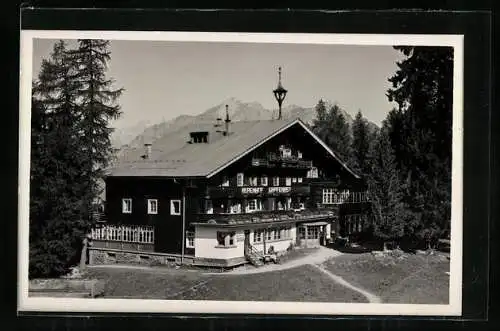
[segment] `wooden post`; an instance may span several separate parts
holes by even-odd
[[[308,246],[308,229],[307,225],[304,225],[305,233],[305,248],[309,247]]]
[[[186,223],[185,212],[186,208],[185,207],[186,198],[185,187],[183,187],[182,190],[183,197],[182,198],[182,243],[181,260],[181,264],[183,264],[185,251],[185,247],[186,235],[185,233],[186,227],[185,221]]]
[[[263,235],[263,252],[265,256],[266,253],[266,242],[267,230],[269,229],[265,228],[262,235]]]
[[[85,269],[86,265],[86,259],[88,247],[88,240],[89,239],[85,238],[83,240],[83,247],[81,252],[80,267],[80,271],[82,271]]]

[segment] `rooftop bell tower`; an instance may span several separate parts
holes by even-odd
[[[281,81],[282,67],[281,69],[281,65],[278,70],[278,84],[277,88],[273,90],[274,95],[276,100],[277,100],[279,107],[278,119],[281,120],[282,116],[282,104],[285,98],[288,91],[287,90],[283,88]]]

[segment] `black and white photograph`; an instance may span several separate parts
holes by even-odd
[[[87,31],[28,31],[21,31],[19,262],[19,300],[23,309],[36,311],[87,311],[316,314],[339,315],[461,315],[462,262],[462,37],[453,35],[388,35]]]

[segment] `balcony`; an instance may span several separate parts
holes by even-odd
[[[211,198],[235,198],[258,197],[288,196],[294,195],[297,196],[309,196],[311,191],[309,184],[292,184],[292,186],[253,186],[231,187],[211,187],[207,188],[207,195]]]
[[[216,225],[224,225],[229,226],[234,225],[280,223],[322,220],[335,217],[337,216],[337,212],[333,209],[318,209],[308,210],[285,210],[263,211],[259,211],[250,213],[234,214],[225,213],[217,214],[198,214],[198,218],[197,223]]]
[[[285,168],[308,169],[312,168],[312,161],[304,160],[295,156],[284,156],[274,153],[268,153],[267,157],[263,158],[253,158],[251,163],[253,167],[260,167],[271,168],[278,167]]]
[[[93,241],[93,246],[99,248],[109,248],[125,250],[152,251],[154,244],[154,226],[123,225],[103,224],[96,227],[91,230],[91,237]]]
[[[341,192],[332,192],[324,193],[323,200],[324,204],[338,205],[347,204],[351,204],[366,203],[370,202],[369,192],[355,192],[343,191]]]

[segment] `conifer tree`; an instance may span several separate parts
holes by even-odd
[[[354,170],[361,174],[366,174],[369,170],[368,158],[368,154],[370,146],[370,132],[367,121],[359,110],[352,124],[352,133],[353,137],[352,142],[352,166]]]
[[[378,135],[377,139],[370,149],[369,154],[370,170],[367,178],[369,194],[370,194],[373,235],[384,243],[384,250],[387,242],[395,242],[397,245],[404,234],[405,226],[408,216],[403,200],[398,171],[396,167],[396,162],[389,138],[387,128],[383,127]]]
[[[320,99],[315,107],[315,118],[313,119],[312,128],[315,133],[323,140],[325,140],[324,139],[328,133],[327,134],[328,122],[328,114],[327,109],[325,103],[322,99]]]
[[[107,165],[110,150],[108,121],[119,116],[119,108],[115,103],[122,90],[113,90],[109,88],[113,81],[105,78],[106,61],[111,57],[105,41],[81,41],[77,50],[69,50],[63,41],[58,41],[55,45],[49,59],[43,61],[37,81],[33,82],[32,109],[31,177],[30,204],[30,277],[44,277],[57,276],[65,273],[79,260],[82,237],[92,224],[89,213],[91,204],[97,195],[97,184],[103,168]]]
[[[398,103],[398,109],[392,111],[387,118],[390,130],[390,135],[400,172],[407,189],[406,199],[419,223],[414,232],[429,245],[441,234],[442,230],[448,228],[451,214],[451,170],[453,65],[453,49],[448,47],[394,47],[407,57],[398,65],[399,69],[389,80],[393,86],[388,92],[389,100]]]
[[[79,87],[70,79],[74,68],[66,57],[66,44],[61,41],[56,43],[49,60],[44,60],[37,81],[33,84],[32,111],[30,216],[30,276],[56,276],[66,272],[74,259],[78,256],[78,248],[85,226],[80,217],[83,207],[81,200],[86,194],[82,189],[82,179],[79,174],[82,164],[78,152],[78,142],[75,123],[75,90]]]
[[[86,189],[94,199],[100,195],[104,170],[110,162],[113,151],[110,138],[112,131],[108,124],[110,120],[117,119],[121,114],[120,107],[117,101],[123,91],[122,87],[118,89],[113,88],[114,80],[106,77],[107,66],[110,59],[109,41],[85,39],[78,41],[78,47],[68,52],[69,59],[77,66],[74,78],[80,87],[76,95],[78,102],[78,110],[80,118],[80,139],[82,155],[85,160],[85,165],[82,170],[83,174],[88,179]],[[87,201],[87,212],[91,210],[94,201]]]
[[[320,100],[315,108],[316,112],[316,118],[313,123],[313,129],[320,139],[321,139],[337,154],[341,160],[347,164],[350,164],[351,160],[351,135],[349,125],[344,116],[340,107],[336,104],[331,107],[327,110],[324,101]]]

